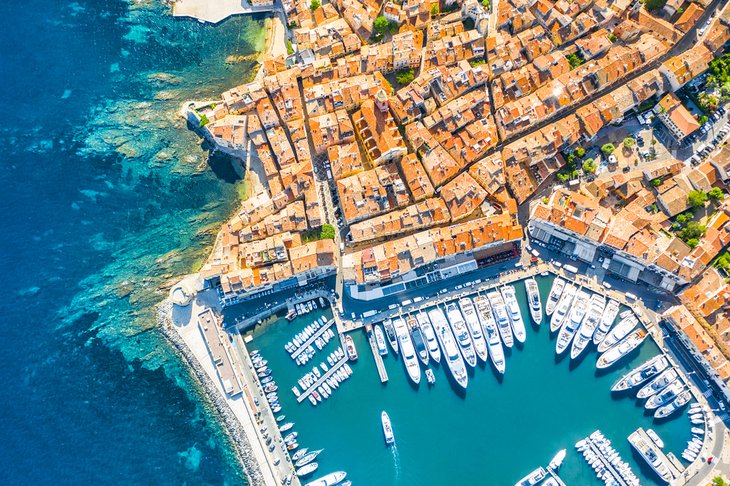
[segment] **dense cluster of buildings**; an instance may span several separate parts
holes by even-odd
[[[693,34],[707,5],[691,3],[679,13],[680,2],[668,2],[663,12],[650,12],[639,2],[628,0],[500,0],[494,10],[477,0],[414,1],[336,0],[313,9],[307,0],[286,0],[282,3],[290,27],[293,55],[264,59],[261,78],[223,93],[219,101],[190,105],[189,118],[222,150],[261,165],[264,177],[255,195],[246,201],[219,234],[213,253],[201,272],[205,279],[220,286],[224,298],[233,301],[267,290],[299,285],[339,270],[352,296],[372,298],[466,272],[517,253],[524,232],[517,218],[518,205],[531,199],[538,187],[564,164],[563,154],[594,140],[603,127],[621,122],[627,113],[648,102],[656,103],[655,114],[679,142],[700,126],[673,93],[701,73],[730,38],[730,22],[725,14],[716,19],[699,42]],[[576,190],[559,188],[530,208],[530,236],[575,259],[593,261],[600,254],[606,270],[624,279],[670,291],[682,288],[706,296],[692,313],[717,328],[717,335],[728,335],[722,296],[730,293],[710,263],[730,240],[726,228],[728,209],[723,206],[698,243],[690,245],[672,230],[672,218],[688,209],[688,192],[706,190],[728,179],[730,151],[723,151],[713,159],[692,169],[678,163],[635,170],[596,180]],[[331,194],[341,221],[342,240],[316,239],[323,224],[336,221],[323,210],[324,196]],[[416,78],[400,86],[393,74],[412,69]],[[375,27],[378,16],[388,19],[390,32],[383,36]]]

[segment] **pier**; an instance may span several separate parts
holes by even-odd
[[[297,402],[300,403],[304,400],[323,383],[337,371],[348,359],[346,352],[344,357],[336,363],[326,372],[314,383],[310,386],[297,397]]]
[[[291,354],[291,358],[295,360],[299,355],[303,352],[319,337],[335,323],[335,319],[330,319],[327,323],[322,326],[300,346],[295,352]]]
[[[375,361],[381,383],[385,383],[388,381],[388,377],[382,357],[379,352],[376,344],[371,325],[366,325],[366,333],[368,342]]]
[[[675,457],[673,462],[655,442],[651,439],[643,428],[640,427],[630,435],[629,434],[628,440],[632,446],[639,451],[645,447],[653,452],[657,457],[668,469],[673,479],[677,479],[681,477],[683,470],[677,467],[678,461]],[[639,454],[644,458],[644,453]],[[652,468],[651,464],[648,465]]]
[[[623,477],[606,458],[601,450],[594,444],[592,439],[588,438],[586,442],[591,450],[599,459],[608,472],[611,474],[616,481],[618,485],[623,486],[629,486],[629,483],[626,482]]]
[[[560,486],[566,486],[566,485],[558,475],[552,468],[549,467],[545,469],[547,470],[549,476]]]

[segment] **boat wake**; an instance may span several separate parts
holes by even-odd
[[[395,472],[395,475],[396,483],[399,481],[400,477],[400,472],[401,468],[399,454],[398,455],[397,445],[394,443],[391,448],[392,453]]]

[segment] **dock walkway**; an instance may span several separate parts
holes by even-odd
[[[348,360],[347,355],[342,358],[326,372],[314,383],[310,386],[297,397],[297,402],[300,403],[304,400],[323,383],[330,377]]]
[[[564,482],[558,475],[554,470],[549,467],[546,468],[546,469],[548,473],[559,486],[567,486]]]
[[[681,477],[683,471],[678,468],[676,463],[670,459],[656,443],[651,439],[643,428],[640,427],[628,437],[628,440],[634,448],[640,448],[642,440],[650,450],[651,449],[662,462],[666,465],[674,479],[677,479]]]
[[[334,319],[330,319],[326,324],[321,327],[311,336],[291,355],[292,359],[296,359],[303,352],[319,337],[336,322]]]
[[[587,443],[595,455],[599,458],[601,462],[608,471],[614,478],[620,486],[628,486],[628,483],[624,480],[622,476],[607,459],[604,455],[602,451],[594,444],[592,439],[587,439]]]
[[[378,351],[373,332],[371,325],[366,325],[366,333],[368,342],[375,361],[381,383],[385,383],[388,382],[388,376],[382,357]]]

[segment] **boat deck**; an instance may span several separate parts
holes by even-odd
[[[672,453],[672,458],[668,457],[658,445],[651,439],[643,428],[640,427],[630,435],[629,434],[628,440],[634,448],[637,448],[636,442],[640,439],[644,441],[653,451],[666,465],[675,479],[680,478],[684,469],[680,464],[678,465],[679,462]]]
[[[377,346],[371,325],[366,325],[366,333],[369,345],[375,361],[381,383],[385,383],[389,380],[387,372],[382,357],[378,351]]]
[[[556,472],[551,469],[551,468],[547,467],[546,469],[547,471],[549,476],[560,486],[566,486],[565,482],[560,478]]]
[[[322,374],[320,378],[314,383],[301,393],[299,397],[297,397],[297,402],[300,403],[304,401],[307,397],[321,385],[325,382],[327,378],[331,377],[348,359],[346,354],[341,359],[328,369],[328,371]]]
[[[322,326],[311,336],[292,354],[291,353],[291,358],[296,360],[296,358],[310,346],[319,337],[336,322],[334,319],[330,319],[327,323]]]

